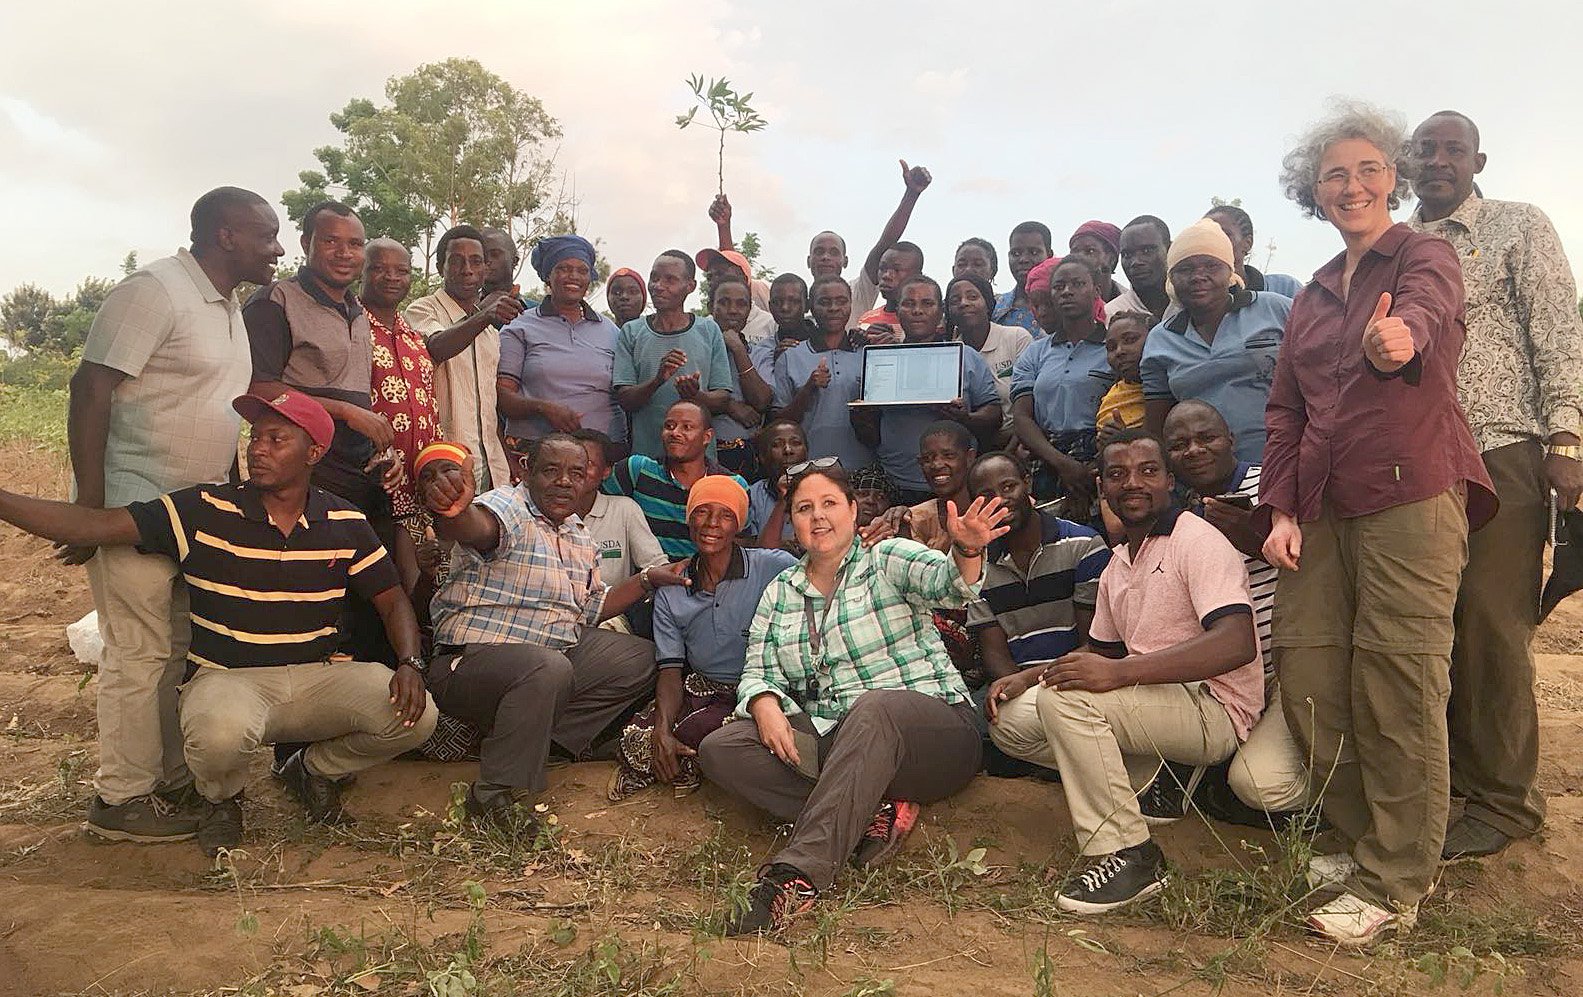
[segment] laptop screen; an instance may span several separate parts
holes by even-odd
[[[864,349],[863,364],[862,402],[868,404],[945,404],[959,398],[962,392],[962,374],[963,344],[959,342],[876,344]]]

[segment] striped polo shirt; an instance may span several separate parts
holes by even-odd
[[[283,535],[269,519],[257,490],[247,485],[198,485],[127,507],[140,532],[139,550],[168,556],[179,564],[188,588],[192,634],[188,660],[201,667],[264,667],[323,661],[339,650],[341,613],[348,588],[367,599],[399,584],[395,567],[364,515],[349,503],[318,488],[309,488],[305,509],[289,535]]]
[[[1271,627],[1274,600],[1280,571],[1260,558],[1244,555],[1243,560],[1247,572],[1257,631],[1263,656],[1263,663],[1267,681],[1274,675],[1272,656]],[[1248,496],[1257,505],[1262,465],[1245,462],[1239,462],[1222,494],[1235,494]],[[1196,501],[1190,508],[1194,513],[1202,515],[1203,507],[1202,501]]]
[[[1112,556],[1104,538],[1088,527],[1038,511],[1042,532],[1041,545],[1035,552],[1025,573],[1019,568],[1003,538],[990,544],[980,598],[968,606],[968,628],[973,631],[998,622],[1006,634],[1012,660],[1021,667],[1055,659],[1076,649],[1083,641],[1076,625],[1076,607],[1094,608],[1099,578]]]
[[[673,561],[690,557],[697,552],[686,523],[687,488],[683,487],[661,462],[642,454],[634,454],[616,466],[601,487],[605,493],[630,497],[638,503],[667,557]],[[706,461],[706,474],[729,476],[747,489],[747,481],[711,461]]]

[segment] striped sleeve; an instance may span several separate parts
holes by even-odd
[[[127,509],[139,531],[138,549],[146,553],[164,555],[180,563],[185,560],[189,550],[190,536],[187,517],[183,515],[183,508],[195,499],[201,487],[195,486],[151,500],[130,504]]]
[[[1088,549],[1082,552],[1076,562],[1074,573],[1074,587],[1073,602],[1079,605],[1092,607],[1096,604],[1098,597],[1099,579],[1110,562],[1111,551],[1103,537],[1096,535],[1088,539]]]

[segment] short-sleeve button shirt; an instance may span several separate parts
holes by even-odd
[[[201,667],[269,667],[326,660],[341,649],[340,617],[348,589],[367,600],[399,584],[394,564],[361,511],[322,489],[310,488],[302,515],[286,535],[271,521],[254,486],[244,483],[236,485],[198,485],[127,507],[140,532],[139,549],[175,559],[187,584],[192,632],[188,660]]]
[[[734,547],[727,572],[712,592],[681,586],[668,586],[655,593],[653,616],[656,661],[658,668],[685,667],[715,682],[734,684],[740,680],[745,659],[748,631],[763,593],[773,579],[798,561],[786,551]],[[698,578],[696,555],[688,576]]]
[[[240,418],[231,407],[231,399],[246,392],[253,370],[248,337],[239,307],[231,297],[219,294],[192,254],[182,248],[175,256],[156,260],[126,278],[111,291],[95,317],[83,348],[83,359],[128,375],[113,391],[105,456],[105,502],[112,507],[147,500],[193,484],[224,481],[235,460]]]
[[[1183,309],[1152,329],[1145,342],[1140,367],[1145,399],[1176,401],[1195,399],[1211,404],[1225,418],[1235,438],[1238,460],[1257,462],[1262,458],[1265,436],[1264,414],[1292,300],[1270,292],[1255,292],[1234,307],[1222,318],[1211,342],[1206,342],[1192,323],[1190,313]]]
[[[1097,329],[1093,336],[1075,343],[1049,336],[1037,339],[1019,356],[1013,368],[1011,394],[1014,400],[1029,394],[1033,396],[1035,422],[1047,433],[1067,433],[1093,430],[1100,402],[1115,380],[1106,356],[1103,329]]]

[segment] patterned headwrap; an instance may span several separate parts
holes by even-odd
[[[896,498],[896,494],[893,484],[880,465],[876,463],[850,473],[850,482],[854,490],[874,490],[883,492],[889,501],[893,502]]]

